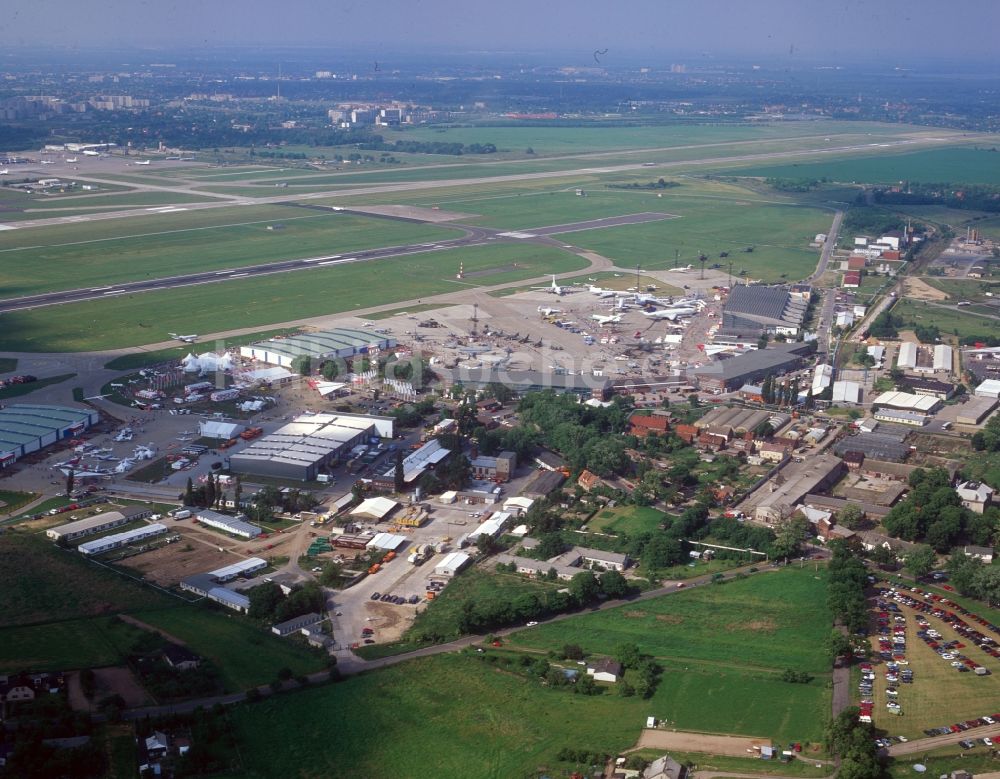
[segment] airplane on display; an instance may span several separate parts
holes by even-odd
[[[620,323],[623,317],[619,314],[613,315],[603,315],[595,314],[590,317],[594,320],[597,321],[599,325],[603,325],[613,323]]]
[[[138,161],[133,164],[138,165],[147,166],[151,164],[151,160],[146,160],[142,161]]]
[[[79,160],[78,159],[77,157],[72,157],[68,158],[65,158],[64,162],[69,163],[75,163]]]
[[[561,309],[548,307],[544,307],[538,306],[537,311],[545,316],[551,316],[556,313],[561,313]]]
[[[697,313],[697,309],[692,307],[680,307],[647,312],[643,312],[644,316],[654,319],[667,319],[673,321],[679,318],[684,317],[691,316]]]
[[[52,165],[56,164],[55,161],[47,160],[40,160],[40,164],[45,165]]]
[[[568,291],[568,287],[562,287],[557,284],[555,275],[553,273],[552,278],[551,286],[541,287],[532,287],[533,290],[545,291],[557,295],[563,295]]]
[[[676,268],[668,269],[667,268],[667,272],[674,272],[685,273],[692,270],[694,268],[690,263],[686,266]]]
[[[183,335],[179,335],[174,333],[167,333],[170,337],[176,340],[187,343],[192,343],[196,342],[199,336],[196,334]]]
[[[6,169],[0,170],[0,175],[9,175],[9,169],[5,168]]]
[[[100,153],[96,151],[90,150],[85,150],[81,153],[86,156],[96,157],[100,157]]]

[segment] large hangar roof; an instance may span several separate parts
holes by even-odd
[[[319,357],[346,352],[356,353],[372,347],[388,348],[396,344],[396,340],[364,330],[348,328],[336,328],[331,330],[308,333],[301,335],[255,343],[249,348],[292,359],[301,356]]]

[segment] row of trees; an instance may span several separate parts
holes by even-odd
[[[861,630],[868,625],[868,614],[865,593],[868,573],[862,561],[856,557],[842,541],[834,541],[829,544],[832,551],[832,556],[829,564],[828,605],[835,618],[839,621],[852,633]]]
[[[306,614],[314,612],[322,613],[325,608],[325,596],[319,584],[314,581],[293,589],[287,596],[276,582],[266,582],[255,587],[249,591],[250,606],[248,614],[252,618],[268,624],[285,621]]]
[[[863,723],[859,721],[860,710],[856,707],[849,707],[835,717],[828,727],[825,740],[828,750],[840,757],[841,761],[837,774],[837,779],[878,779],[883,776],[884,768],[879,759],[874,730],[870,723]]]
[[[962,594],[978,598],[985,601],[991,606],[1000,603],[1000,569],[993,566],[983,564],[980,560],[966,556],[961,549],[955,549],[951,555],[948,567],[951,585]]]
[[[765,404],[786,405],[794,404],[797,400],[800,389],[798,378],[791,381],[778,380],[776,381],[774,376],[768,375],[762,384],[762,398]]]

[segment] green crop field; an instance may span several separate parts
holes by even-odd
[[[991,147],[979,148],[964,147],[926,150],[910,153],[898,153],[891,149],[863,158],[794,164],[752,167],[741,170],[742,175],[767,177],[802,178],[871,183],[897,183],[901,181],[1000,184],[1000,153]]]
[[[645,653],[677,662],[689,661],[709,670],[723,668],[781,671],[788,668],[821,674],[830,666],[823,646],[833,622],[825,607],[826,574],[821,570],[787,568],[779,571],[762,573],[721,586],[704,587],[521,631],[510,637],[517,646],[546,650],[560,648],[567,643],[577,643],[587,652],[610,653],[622,642],[636,642]]]
[[[130,280],[252,265],[270,261],[350,252],[362,249],[456,238],[458,233],[451,229],[368,218],[338,213],[274,207],[265,209],[215,210],[215,221],[195,228],[185,219],[165,219],[156,230],[143,219],[117,221],[134,224],[117,224],[103,231],[104,221],[81,225],[78,233],[59,231],[58,236],[31,231],[0,234],[0,283],[8,296],[32,294],[61,289],[108,285]],[[270,232],[266,227],[279,221],[286,228]],[[122,235],[122,228],[131,226],[134,231],[130,236]]]
[[[168,597],[93,565],[74,552],[59,549],[42,537],[18,532],[7,532],[0,544],[0,589],[4,594],[4,608],[0,616],[0,627],[64,620],[159,606],[172,602]]]
[[[424,253],[420,255],[231,281],[180,289],[118,296],[114,298],[4,314],[5,325],[0,334],[0,351],[84,351],[137,346],[162,340],[168,331],[209,333],[275,324],[381,305],[458,290],[462,283],[453,280],[460,260],[468,273],[488,271],[464,282],[467,287],[507,283],[580,269],[585,263],[576,256],[558,249],[534,245],[496,244],[465,249]]]
[[[592,532],[634,534],[656,530],[663,521],[664,513],[651,507],[625,506],[617,508],[600,510],[588,523],[588,528]]]
[[[322,655],[287,639],[279,638],[259,627],[252,625],[246,618],[225,612],[220,608],[183,605],[172,608],[133,612],[135,617],[186,642],[193,651],[212,659],[220,671],[227,688],[231,690],[242,690],[274,681],[282,668],[290,668],[295,676],[322,670],[325,666]]]

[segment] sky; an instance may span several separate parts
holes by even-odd
[[[0,41],[11,47],[115,48],[267,45],[350,49],[373,48],[384,57],[392,52],[452,51],[587,52],[609,50],[603,58],[608,66],[627,60],[690,57],[788,59],[807,61],[868,60],[919,62],[934,59],[995,60],[993,39],[1000,26],[1000,0],[669,0],[309,0],[98,0],[89,4],[73,0],[6,0],[0,19]]]

